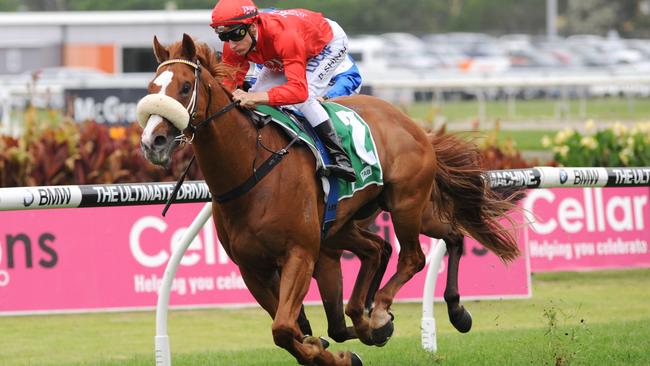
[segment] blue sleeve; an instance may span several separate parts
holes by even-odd
[[[346,96],[351,95],[357,93],[360,86],[362,82],[362,78],[356,64],[347,70],[334,76],[332,79],[333,84],[330,88],[325,95],[326,98],[334,98],[340,96]]]

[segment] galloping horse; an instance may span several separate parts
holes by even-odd
[[[305,337],[296,322],[313,274],[317,279],[324,303],[337,300],[341,288],[328,289],[319,278],[336,273],[336,253],[347,249],[359,257],[361,266],[345,312],[353,322],[352,335],[369,345],[384,345],[393,332],[393,318],[389,311],[397,291],[426,264],[418,239],[419,233],[450,240],[450,273],[445,294],[451,319],[457,327],[468,329],[469,314],[460,306],[456,281],[460,254],[458,242],[461,234],[470,235],[505,261],[513,260],[519,253],[514,237],[498,222],[514,207],[513,197],[502,198],[489,188],[483,176],[475,146],[451,135],[428,135],[406,115],[388,103],[370,96],[344,97],[335,101],[353,110],[369,124],[383,171],[383,185],[369,186],[340,202],[335,222],[322,241],[320,226],[325,211],[320,179],[315,178],[315,159],[307,149],[295,147],[286,152],[290,138],[279,129],[259,126],[249,119],[249,114],[235,107],[220,81],[232,75],[232,69],[221,63],[205,44],[197,44],[185,33],[182,41],[164,48],[154,36],[154,51],[160,66],[148,89],[150,93],[138,106],[138,118],[144,129],[141,142],[145,157],[154,164],[167,165],[181,141],[191,141],[197,162],[214,197],[221,197],[248,179],[259,162],[273,156],[283,156],[284,160],[248,191],[221,204],[213,198],[213,215],[219,238],[229,256],[238,266],[249,291],[273,319],[272,332],[274,342],[291,353],[300,364],[335,365],[361,365],[360,358],[349,352],[334,354],[324,349],[318,337]],[[364,300],[379,264],[384,241],[363,228],[357,220],[375,213],[380,209],[390,212],[400,249],[396,273],[375,293],[372,314],[364,313]]]

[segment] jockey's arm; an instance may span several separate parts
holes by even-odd
[[[232,94],[234,101],[238,101],[241,107],[249,108],[253,108],[258,105],[263,104],[269,104],[269,96],[267,92],[247,92],[240,89],[236,89]]]
[[[274,87],[265,92],[259,92],[249,93],[239,90],[233,93],[233,100],[240,100],[240,105],[245,107],[252,108],[260,104],[267,104],[275,106],[303,103],[308,98],[309,94],[308,86],[305,74],[306,72],[306,56],[304,46],[294,34],[292,38],[288,34],[284,40],[280,43],[276,45],[276,49],[281,58],[284,69],[284,73],[287,80],[285,84]]]

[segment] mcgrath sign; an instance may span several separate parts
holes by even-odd
[[[161,205],[100,208],[66,209],[53,209],[0,212],[0,314],[16,314],[70,311],[93,311],[111,309],[153,309],[157,300],[157,291],[161,284],[165,266],[186,228],[198,213],[203,203],[176,205],[164,219],[160,217]],[[186,252],[173,283],[170,304],[178,307],[252,305],[256,304],[246,287],[237,267],[231,262],[219,242],[212,222],[210,219]],[[494,256],[469,239],[466,244],[466,256],[462,259],[459,283],[461,294],[465,298],[530,297],[529,272],[525,255],[507,268]],[[388,215],[379,215],[374,230],[392,243],[394,250],[385,280],[394,273],[399,245],[395,239]],[[342,261],[345,298],[349,298],[359,267],[359,261],[347,253]],[[421,300],[426,270],[422,270],[398,294],[397,300]],[[317,285],[313,282],[305,301],[320,302]],[[445,274],[441,273],[435,297],[442,298]],[[421,236],[423,249],[428,255],[432,244],[430,239]]]
[[[64,93],[66,102],[66,114],[72,116],[75,121],[80,122],[91,120],[101,123],[112,124],[124,124],[136,121],[136,106],[138,101],[148,93],[145,88],[115,88],[113,89],[66,89]]]

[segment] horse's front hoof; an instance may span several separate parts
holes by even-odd
[[[461,306],[461,312],[457,312],[453,314],[450,314],[450,320],[452,324],[458,331],[462,333],[466,333],[470,331],[472,326],[472,317],[469,311],[464,308],[464,306]]]
[[[351,366],[363,366],[363,364],[362,360],[359,355],[353,352],[351,352]]]
[[[392,319],[391,320],[381,327],[376,329],[372,329],[372,338],[375,345],[379,347],[383,347],[389,340],[393,333],[394,329],[394,325]],[[392,313],[390,317],[392,318]]]

